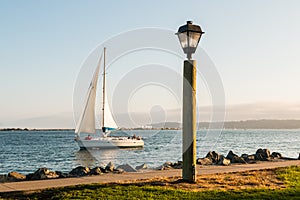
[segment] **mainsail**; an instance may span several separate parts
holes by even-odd
[[[98,76],[100,68],[100,64],[102,59],[102,54],[101,56],[91,82],[88,89],[87,100],[86,98],[85,106],[77,124],[77,126],[75,132],[77,134],[82,133],[80,132],[91,133],[96,133],[95,122],[95,110],[96,92],[97,88]]]
[[[95,71],[91,82],[88,89],[86,103],[85,101],[85,106],[77,124],[75,132],[78,136],[81,132],[88,133],[92,133],[90,134],[96,133],[95,118],[95,113],[96,93],[97,89],[98,77],[100,69],[100,65],[102,60],[102,56],[101,54],[97,67]],[[103,111],[102,120],[102,124],[101,124],[103,132],[106,132],[110,130],[114,130],[118,127],[117,126],[111,114],[110,109],[108,103],[104,103],[108,101],[107,96],[105,92],[105,78],[106,74],[105,69],[105,64],[104,62],[103,84],[103,104],[102,113]],[[104,50],[104,61],[105,59],[105,48]]]

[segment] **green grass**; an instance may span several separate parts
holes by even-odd
[[[166,189],[156,186],[130,186],[108,185],[99,185],[96,184],[92,185],[85,185],[73,187],[68,187],[63,189],[42,191],[41,193],[35,193],[21,197],[27,199],[116,199],[120,200],[125,199],[147,199],[151,200],[168,199],[227,199],[225,200],[234,199],[300,199],[300,190],[294,189],[272,190],[263,189],[249,190],[218,191],[217,190],[211,191],[193,192],[181,190],[170,189]],[[21,198],[20,194],[9,197],[12,199],[17,199]]]
[[[284,181],[287,186],[294,188],[300,188],[300,167],[298,166],[292,166],[284,168],[279,168],[276,172],[277,177],[283,181]]]
[[[0,198],[17,199],[121,199],[151,199],[155,200],[164,199],[224,199],[228,200],[235,199],[285,199],[289,200],[292,199],[300,199],[300,166],[291,166],[293,167],[281,168],[276,169],[276,174],[278,178],[285,182],[287,189],[257,189],[235,190],[209,190],[194,192],[184,190],[167,188],[163,186],[153,186],[147,185],[143,186],[133,185],[107,184],[108,185],[98,184],[82,185],[60,188],[44,190],[43,191],[29,194],[19,193],[0,194]]]

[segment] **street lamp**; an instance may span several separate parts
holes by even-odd
[[[183,91],[183,105],[182,128],[183,133],[182,136],[183,142],[182,147],[183,157],[183,163],[182,176],[183,180],[191,182],[196,182],[196,61],[191,59],[191,55],[195,52],[201,37],[203,33],[199,25],[193,25],[191,21],[187,21],[187,24],[179,27],[177,34],[182,47],[184,52],[187,56],[188,60],[184,60],[184,68]]]
[[[202,32],[201,27],[192,23],[192,21],[187,21],[187,24],[183,25],[184,26],[179,27],[177,34],[181,45],[184,52],[187,56],[188,60],[190,60],[193,53],[195,53],[197,47],[203,33],[205,32]]]

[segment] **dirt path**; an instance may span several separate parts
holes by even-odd
[[[151,171],[140,173],[134,173],[112,174],[106,174],[98,176],[85,177],[75,178],[69,178],[48,180],[28,181],[17,182],[1,183],[0,186],[0,192],[26,191],[40,190],[42,189],[67,186],[83,184],[100,183],[121,183],[134,181],[139,180],[143,180],[159,178],[181,177],[181,169],[170,169],[172,170],[156,171]],[[300,160],[294,160],[292,161],[268,162],[264,162],[256,164],[251,164],[224,166],[198,166],[197,173],[198,171],[198,175],[205,175],[221,173],[236,172],[265,169],[295,165],[300,165]]]

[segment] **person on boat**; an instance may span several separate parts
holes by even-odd
[[[87,140],[91,140],[93,138],[89,135],[84,139]]]
[[[134,134],[133,133],[132,139],[136,139],[136,135]]]

